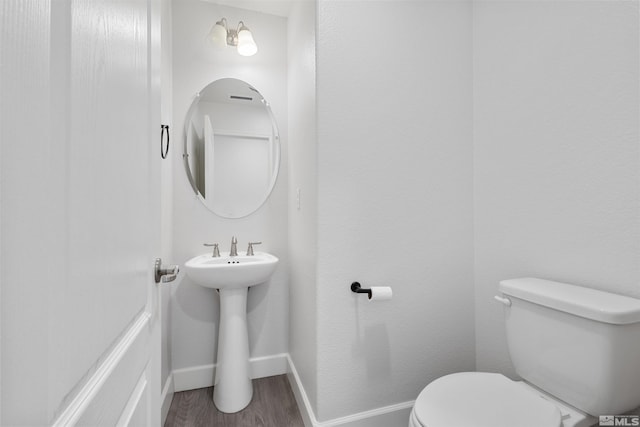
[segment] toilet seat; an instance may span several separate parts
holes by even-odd
[[[448,375],[437,379],[424,388],[416,400],[411,416],[413,425],[427,427],[562,427],[562,417],[559,409],[555,405],[500,374],[488,373],[465,372]]]

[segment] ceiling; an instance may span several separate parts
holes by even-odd
[[[285,17],[289,16],[292,0],[204,0],[209,2],[227,6],[250,10]],[[294,0],[297,1],[305,1],[303,0]]]

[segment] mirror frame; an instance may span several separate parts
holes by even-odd
[[[201,90],[195,93],[189,108],[186,114],[183,129],[183,161],[188,180],[195,194],[203,205],[210,211],[221,218],[232,219],[237,219],[244,218],[258,211],[266,202],[272,193],[276,183],[279,173],[281,161],[281,147],[280,136],[275,118],[269,102],[265,99],[261,92],[257,90],[254,86],[242,80],[233,78],[223,78],[212,81]],[[240,81],[256,92],[261,97],[271,121],[273,137],[276,151],[274,172],[271,177],[271,181],[267,190],[263,198],[255,208],[248,213],[235,216],[224,215],[213,210],[208,204],[197,187],[189,164],[188,139],[189,126],[191,118],[203,92],[212,85],[223,80],[235,80]]]

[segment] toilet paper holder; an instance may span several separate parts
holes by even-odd
[[[366,289],[362,288],[360,283],[358,282],[353,282],[351,285],[351,291],[355,293],[364,293],[368,294],[368,298],[371,299],[372,295],[372,290],[370,289]]]

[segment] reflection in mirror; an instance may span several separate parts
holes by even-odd
[[[186,172],[194,190],[204,204],[217,215],[227,218],[240,218],[255,212],[268,198],[275,184],[279,168],[280,146],[276,123],[268,103],[257,90],[241,80],[228,78],[215,81],[204,88],[195,98],[185,118],[185,135],[184,156]]]

